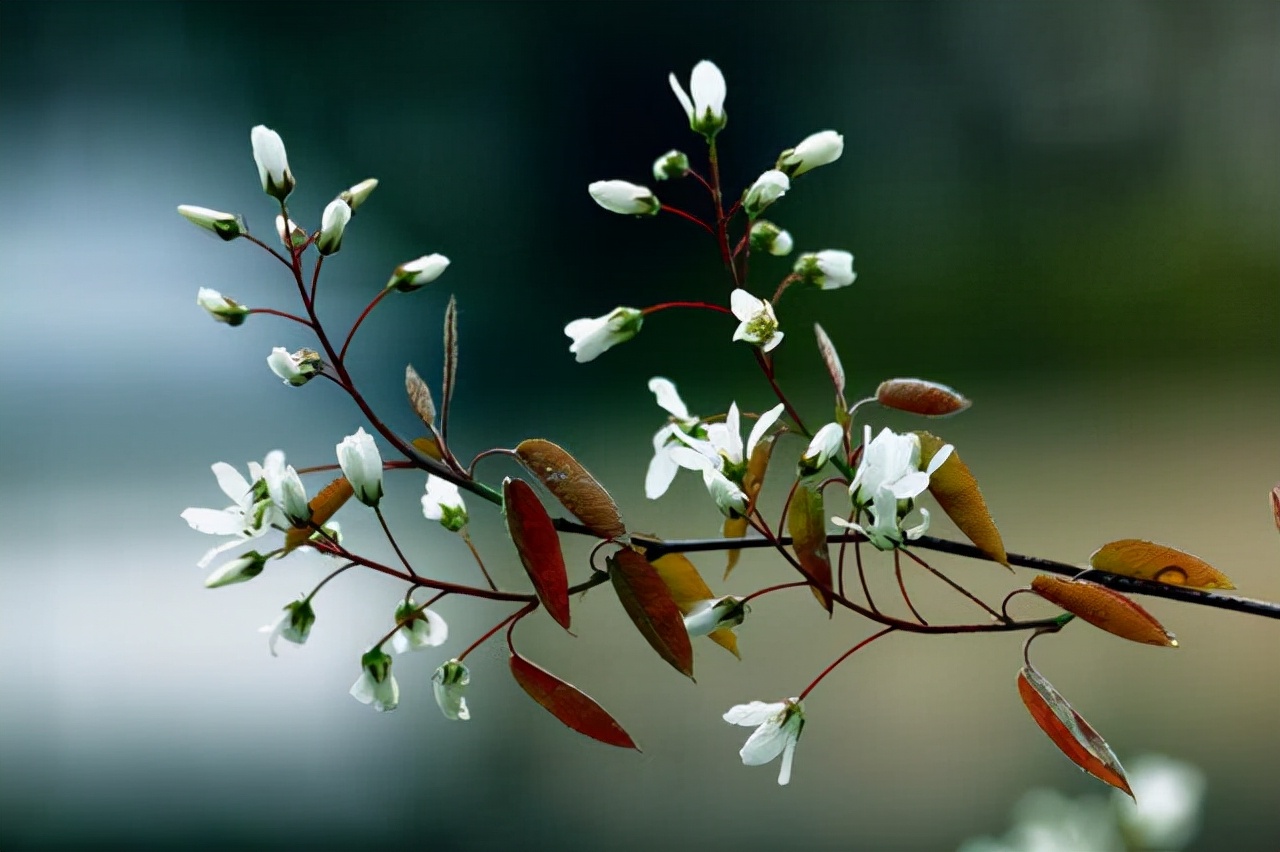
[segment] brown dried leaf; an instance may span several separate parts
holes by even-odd
[[[841,412],[846,412],[848,407],[844,393],[846,384],[846,379],[843,367],[835,347],[827,334],[820,324],[815,323],[814,329],[818,348],[824,363],[832,380],[835,391],[837,409]]]
[[[433,399],[428,386],[420,377],[411,365],[407,365],[405,379],[406,393],[415,412],[427,427],[431,427],[435,419],[436,411]]]
[[[959,529],[980,549],[994,560],[1010,568],[1001,536],[991,516],[975,479],[954,448],[951,455],[930,477],[929,489],[938,504]],[[926,468],[933,457],[947,442],[927,432],[915,432],[921,441],[921,467]]]
[[[617,507],[610,495],[590,473],[565,450],[552,442],[541,439],[530,439],[522,442],[515,448],[516,456],[551,492],[568,511],[600,537],[612,539],[626,535],[626,529]]]
[[[826,535],[826,522],[823,497],[816,484],[801,481],[795,490],[788,508],[787,519],[788,531],[793,540],[792,548],[806,576],[814,583],[812,590],[821,605],[831,614],[833,606],[831,595],[833,575]]]
[[[443,338],[444,352],[442,391],[442,407],[441,428],[442,432],[447,430],[448,414],[456,383],[458,352],[457,325],[457,310],[456,299],[452,294],[445,313]]]
[[[1280,484],[1271,490],[1270,498],[1271,506],[1277,529],[1280,529]]]
[[[637,745],[616,720],[595,701],[575,687],[520,656],[514,654],[508,659],[512,675],[526,693],[568,727],[589,737],[610,745],[639,750]]]
[[[522,480],[507,478],[503,484],[504,510],[507,527],[522,563],[533,585],[537,596],[554,620],[567,630],[571,627],[567,574],[557,532],[551,519],[531,486]]]
[[[658,654],[678,671],[693,679],[693,651],[681,612],[671,592],[656,569],[637,551],[627,548],[606,559],[610,579],[624,609],[639,631]]]
[[[353,494],[353,489],[346,477],[339,477],[330,483],[309,501],[312,517],[309,525],[302,527],[295,527],[287,531],[285,537],[285,551],[289,552],[306,543],[318,528],[328,522]]]
[[[682,554],[674,553],[662,556],[650,563],[670,592],[671,596],[682,615],[688,614],[696,604],[716,597],[690,560]],[[710,639],[740,658],[735,634],[729,628],[722,628],[707,635]]]
[[[1074,580],[1048,575],[1039,575],[1031,583],[1032,590],[1050,602],[1105,631],[1136,642],[1167,647],[1178,647],[1177,640],[1145,609],[1125,595],[1095,583],[1084,580]]]
[[[1115,574],[1172,585],[1208,590],[1215,589],[1230,590],[1236,588],[1229,578],[1200,558],[1179,549],[1139,539],[1125,539],[1107,543],[1090,556],[1091,567]]]
[[[938,383],[916,378],[897,378],[882,382],[876,390],[876,400],[885,407],[929,417],[940,417],[957,413],[970,407],[971,401],[950,387]]]

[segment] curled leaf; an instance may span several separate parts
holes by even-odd
[[[835,389],[837,411],[844,413],[848,407],[844,394],[846,383],[844,370],[835,347],[827,334],[820,324],[815,323],[814,329],[819,351]]]
[[[639,631],[658,654],[678,671],[693,679],[693,654],[689,634],[685,627],[682,615],[668,587],[654,567],[637,551],[627,548],[606,559],[609,577],[624,609]]]
[[[807,578],[814,583],[812,589],[820,604],[830,613],[833,607],[831,595],[833,575],[826,535],[824,503],[822,494],[815,483],[800,481],[794,492],[787,512],[787,528],[793,540],[792,547]]]
[[[551,492],[568,511],[600,537],[613,540],[626,534],[626,529],[616,504],[608,493],[592,475],[564,449],[549,441],[541,439],[530,439],[522,442],[515,448],[516,456]]]
[[[687,615],[695,605],[716,597],[692,563],[684,554],[672,553],[661,557],[650,563],[668,589],[674,602],[682,615]],[[710,639],[740,658],[736,636],[733,631],[727,628],[721,628],[707,635]]]
[[[1172,585],[1208,590],[1215,589],[1230,590],[1236,588],[1229,578],[1200,558],[1179,549],[1139,539],[1125,539],[1111,542],[1101,547],[1090,556],[1090,563],[1093,568],[1119,575]]]
[[[595,701],[572,685],[560,679],[533,663],[513,653],[509,660],[510,669],[516,681],[526,693],[568,727],[596,740],[614,746],[639,750],[637,745],[616,720]]]
[[[570,607],[566,569],[557,532],[550,517],[530,485],[522,480],[506,478],[503,484],[504,512],[508,530],[537,596],[554,620],[567,630],[570,626]]]
[[[975,479],[955,450],[930,477],[929,490],[938,504],[959,529],[980,549],[994,560],[1010,568],[1003,542]],[[921,431],[916,433],[921,443],[921,467],[925,467],[946,442],[931,433]]]
[[[457,365],[458,359],[457,316],[456,298],[451,294],[445,313],[443,337],[444,355],[442,389],[441,432],[447,432],[448,414],[456,384]]]
[[[1086,772],[1133,797],[1125,772],[1117,757],[1106,742],[1033,667],[1025,666],[1021,671],[1017,680],[1019,694],[1037,724],[1069,759]]]
[[[353,494],[353,489],[349,481],[344,477],[337,477],[308,502],[311,512],[310,522],[307,526],[290,528],[285,535],[285,551],[289,552],[306,543],[319,527],[328,522]]]
[[[1178,647],[1176,638],[1142,607],[1123,594],[1095,583],[1084,580],[1074,580],[1048,575],[1039,575],[1031,583],[1032,590],[1050,602],[1103,630],[1135,642],[1168,647]]]
[[[762,489],[774,443],[775,437],[770,436],[762,439],[756,444],[749,459],[743,481],[743,491],[747,498],[747,514],[751,512]],[[742,517],[726,519],[723,528],[723,538],[742,538],[749,527],[746,517]],[[727,563],[724,575],[726,579],[739,560],[741,550],[734,549],[727,552]]]
[[[1272,489],[1270,496],[1270,501],[1274,520],[1278,529],[1280,529],[1280,483]]]
[[[940,417],[957,413],[970,407],[971,401],[953,389],[945,385],[917,378],[899,378],[883,381],[876,390],[876,400],[885,407],[929,417]]]
[[[407,365],[405,379],[406,393],[415,412],[426,426],[431,427],[435,419],[436,409],[428,386],[419,376],[411,365]]]

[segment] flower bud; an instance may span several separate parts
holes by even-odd
[[[721,598],[701,601],[694,605],[684,617],[684,623],[687,631],[691,637],[705,636],[719,629],[735,627],[743,622],[748,608],[742,602],[740,598],[732,596],[726,596]]]
[[[590,195],[604,209],[623,215],[657,215],[661,208],[661,204],[653,193],[648,188],[620,180],[595,181],[588,186]]]
[[[814,168],[834,162],[842,156],[844,144],[842,135],[834,131],[828,130],[810,135],[794,148],[783,151],[777,161],[776,168],[785,172],[791,177],[796,177]]]
[[[275,347],[266,361],[271,370],[287,384],[297,387],[303,385],[320,372],[322,365],[321,357],[316,351],[305,348],[291,354],[282,347]]]
[[[793,250],[793,241],[790,233],[768,220],[758,219],[752,225],[750,231],[750,245],[753,250],[764,251],[775,256],[785,256]]]
[[[288,248],[293,249],[305,245],[309,238],[306,231],[290,219],[286,222],[285,218],[281,215],[277,215],[275,220],[277,233],[282,243]]]
[[[391,672],[392,658],[376,646],[361,657],[362,673],[350,690],[350,694],[362,703],[371,704],[379,713],[394,710],[398,705],[399,691],[397,682]]]
[[[653,173],[655,180],[677,179],[685,177],[690,170],[689,159],[685,153],[673,149],[655,160],[653,167]]]
[[[429,609],[420,611],[411,598],[400,602],[395,612],[395,621],[401,625],[392,636],[392,646],[397,653],[405,653],[409,651],[438,646],[448,640],[448,629],[447,624],[443,617]]]
[[[722,73],[715,64],[707,60],[702,60],[693,68],[690,81],[690,94],[685,92],[674,73],[669,74],[669,84],[688,117],[691,129],[710,140],[727,125],[727,116],[724,109],[726,93],[726,84]]]
[[[305,526],[312,516],[312,511],[299,476],[294,468],[285,464],[285,457],[283,452],[275,450],[267,454],[262,470],[263,478],[269,499],[285,516],[288,521],[296,527]]]
[[[226,213],[202,207],[189,205],[179,205],[177,209],[179,214],[194,224],[212,232],[225,241],[229,241],[248,233],[248,229],[242,217],[237,214]]]
[[[848,252],[840,250],[825,250],[820,252],[802,254],[797,260],[792,270],[805,283],[826,290],[841,288],[852,284],[856,278],[856,274],[853,270],[853,255]]]
[[[282,201],[286,199],[296,184],[288,165],[285,148],[279,134],[259,124],[251,130],[251,141],[253,154],[264,192]]]
[[[378,179],[370,178],[360,182],[339,194],[339,198],[348,204],[353,214],[367,199],[378,185]]]
[[[464,694],[470,680],[469,671],[465,664],[456,659],[452,659],[441,665],[432,676],[434,697],[441,711],[447,719],[465,721],[470,718]]]
[[[233,326],[240,326],[250,313],[250,309],[230,299],[223,296],[216,290],[202,287],[198,289],[197,304],[208,312],[215,320]]]
[[[420,257],[396,267],[385,288],[394,289],[400,292],[411,292],[434,281],[443,273],[450,263],[448,258],[437,253]]]
[[[429,474],[426,485],[426,492],[421,500],[424,516],[429,520],[437,521],[448,530],[456,532],[462,529],[468,523],[468,515],[457,485],[442,478]]]
[[[343,235],[352,215],[352,209],[345,200],[338,198],[329,203],[323,212],[321,230],[316,242],[318,253],[326,256],[337,252],[340,248]]]
[[[841,424],[832,422],[825,425],[814,435],[807,449],[800,459],[798,465],[799,476],[810,476],[816,473],[838,452],[843,448],[844,434],[844,429]]]
[[[613,346],[631,339],[639,332],[643,324],[643,313],[639,310],[627,307],[618,307],[608,314],[601,317],[576,319],[565,326],[564,333],[573,340],[569,351],[575,354],[578,364],[591,361]]]
[[[306,643],[311,628],[315,621],[315,615],[309,600],[305,598],[287,604],[284,608],[284,612],[274,625],[268,625],[261,628],[261,632],[269,632],[269,648],[272,655],[277,656],[276,646],[278,640],[282,638],[292,643],[300,645]]]
[[[248,581],[263,572],[267,558],[256,551],[251,551],[219,567],[206,580],[204,585],[208,588],[215,588]]]
[[[764,172],[744,194],[742,205],[749,218],[753,220],[769,206],[787,192],[790,187],[790,181],[786,174],[775,169]]]
[[[346,437],[337,446],[337,455],[341,469],[351,485],[357,499],[369,506],[376,507],[383,493],[382,483],[383,469],[381,457],[373,438],[360,427],[355,434]]]

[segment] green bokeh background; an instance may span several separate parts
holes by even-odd
[[[573,364],[560,328],[571,318],[672,299],[724,300],[728,287],[714,248],[696,228],[666,216],[640,222],[602,213],[584,191],[597,178],[648,181],[651,160],[674,145],[702,158],[664,79],[712,57],[728,77],[725,182],[742,187],[804,135],[830,126],[846,136],[843,160],[803,178],[770,214],[807,250],[839,246],[855,252],[858,283],[838,293],[793,292],[783,301],[779,376],[813,422],[829,411],[829,393],[808,329],[819,319],[840,348],[855,394],[892,375],[920,375],[961,387],[976,403],[962,418],[935,424],[976,471],[1010,549],[1075,561],[1110,539],[1137,535],[1183,546],[1226,569],[1246,595],[1280,599],[1280,549],[1265,497],[1280,475],[1280,6],[1273,2],[138,4],[6,3],[0,9],[0,172],[7,215],[0,233],[3,511],[9,530],[0,603],[0,848],[383,848],[404,842],[447,849],[736,848],[939,850],[1004,827],[1009,806],[1031,785],[1098,793],[1033,727],[1016,697],[1017,638],[892,639],[860,654],[813,694],[791,788],[777,789],[773,769],[743,769],[735,753],[746,733],[718,719],[730,704],[791,695],[869,628],[848,618],[826,622],[805,594],[761,600],[742,632],[743,662],[699,643],[696,687],[664,669],[601,591],[576,604],[574,640],[538,620],[520,628],[523,650],[612,708],[644,746],[643,755],[619,753],[566,732],[510,684],[499,644],[474,655],[471,724],[445,723],[430,700],[428,653],[397,662],[403,708],[380,717],[345,696],[363,647],[382,632],[401,589],[375,578],[345,577],[320,596],[312,641],[273,660],[255,630],[323,574],[319,561],[290,560],[249,585],[207,593],[194,563],[208,543],[177,518],[187,505],[221,505],[208,465],[285,448],[294,464],[325,463],[359,417],[329,386],[284,389],[262,364],[271,347],[309,344],[296,329],[259,317],[235,331],[209,322],[192,303],[205,285],[253,305],[291,306],[289,281],[251,246],[206,240],[172,211],[181,202],[244,212],[257,232],[271,233],[271,205],[258,191],[247,129],[262,122],[282,133],[299,186],[291,209],[308,226],[335,192],[371,174],[382,181],[322,280],[321,311],[339,329],[367,302],[395,264],[437,250],[454,262],[438,284],[380,307],[352,349],[351,367],[397,429],[414,428],[400,391],[403,364],[438,375],[440,320],[450,292],[459,296],[463,370],[452,432],[460,455],[541,435],[565,444],[612,488],[632,527],[674,537],[713,534],[718,518],[693,476],[654,504],[641,491],[650,438],[663,419],[644,386],[651,375],[672,377],[695,412],[767,408],[772,399],[726,318],[673,312],[652,317],[639,338],[587,365]],[[1154,602],[1150,607],[1183,641],[1176,654],[1125,644],[1079,626],[1037,647],[1037,664],[1121,753],[1164,751],[1202,766],[1210,783],[1200,850],[1276,850],[1280,624]],[[392,482],[390,514],[416,558],[448,578],[473,579],[463,548],[417,515],[418,479]],[[505,614],[500,608],[450,601],[451,655]],[[474,506],[476,539],[507,583],[520,581],[494,517]],[[750,557],[722,590],[742,593],[782,577],[775,561]],[[995,598],[1010,580],[987,565],[937,562]],[[343,514],[347,535],[380,553],[376,525],[354,506]],[[940,615],[972,617],[918,576],[912,590]],[[753,262],[753,289],[766,294],[789,266],[768,257]],[[691,183],[658,187],[663,200],[695,210],[705,199]],[[873,423],[904,428],[913,421],[876,412]],[[585,546],[572,543],[570,564],[585,572]]]

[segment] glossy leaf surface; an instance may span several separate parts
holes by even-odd
[[[689,677],[693,678],[693,654],[690,638],[684,624],[682,612],[677,605],[670,590],[657,571],[639,552],[626,548],[606,559],[609,577],[624,609],[641,634],[655,651],[678,671]]]
[[[990,514],[976,480],[954,449],[945,462],[930,477],[929,490],[938,504],[964,535],[992,559],[1008,567],[1007,555],[1001,536]],[[921,467],[925,467],[946,442],[928,432],[917,432],[921,445]]]
[[[775,440],[773,435],[760,440],[754,448],[743,478],[743,491],[748,499],[748,513],[754,508],[763,486]],[[745,517],[726,519],[723,526],[723,537],[728,538],[742,538],[750,527]],[[728,551],[724,578],[727,579],[731,571],[737,564],[741,551],[736,549]]]
[[[876,400],[885,407],[929,417],[939,417],[954,414],[967,409],[972,402],[953,389],[945,385],[917,378],[898,378],[882,382],[876,390]]]
[[[634,741],[616,720],[596,702],[577,688],[518,655],[513,655],[508,659],[512,675],[527,694],[554,716],[571,729],[604,743],[623,748],[638,749]]]
[[[802,481],[797,485],[788,508],[787,517],[788,532],[793,538],[793,550],[805,574],[815,585],[813,591],[818,600],[828,612],[832,612],[833,602],[830,596],[833,575],[826,534],[826,520],[823,497],[816,484]]]
[[[504,510],[507,527],[518,554],[539,599],[553,619],[568,631],[570,625],[570,610],[567,575],[558,535],[551,519],[531,486],[522,480],[507,478],[503,484]]]
[[[1090,558],[1091,567],[1115,574],[1172,585],[1208,590],[1217,589],[1229,590],[1236,588],[1229,578],[1200,558],[1179,549],[1139,539],[1125,539],[1108,543],[1093,553]]]
[[[1123,594],[1087,580],[1075,580],[1049,575],[1039,575],[1031,583],[1032,590],[1050,602],[1103,630],[1135,642],[1167,647],[1177,647],[1177,640],[1145,609]]]
[[[570,513],[599,536],[610,539],[625,535],[626,529],[616,504],[608,493],[592,475],[564,449],[549,441],[541,439],[530,439],[522,442],[515,448],[516,456],[548,489]]]

